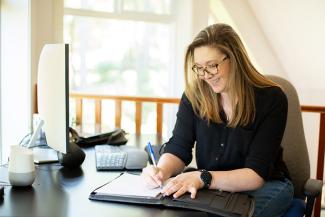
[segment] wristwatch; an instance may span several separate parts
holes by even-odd
[[[203,188],[206,189],[208,189],[210,185],[212,180],[212,176],[210,172],[204,169],[200,170],[201,173],[200,178],[204,184]]]

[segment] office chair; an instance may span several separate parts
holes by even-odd
[[[284,160],[288,168],[294,187],[294,199],[288,211],[283,217],[303,217],[301,216],[311,217],[316,197],[321,196],[322,186],[323,185],[322,180],[310,179],[310,166],[307,147],[304,132],[301,111],[299,100],[296,90],[290,82],[280,77],[268,75],[268,78],[281,86],[287,97],[288,101],[288,114],[286,126],[283,138],[281,144],[284,150]]]

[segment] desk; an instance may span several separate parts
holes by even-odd
[[[119,173],[117,172],[96,172],[95,161],[94,148],[88,148],[84,150],[86,154],[86,158],[80,169],[72,171],[64,168],[58,164],[37,165],[36,168],[37,175],[32,187],[24,188],[5,187],[5,194],[3,200],[0,201],[0,216],[22,216],[45,217],[83,216],[106,217],[110,216],[115,217],[123,216],[142,217],[167,217],[171,216],[188,217],[207,217],[206,213],[187,210],[165,208],[161,207],[137,205],[92,201],[88,199],[89,194],[97,187],[103,184]],[[144,136],[138,137],[130,137],[128,144],[140,147],[144,146],[148,140]],[[8,169],[5,167],[0,167],[0,181],[8,182]],[[151,140],[153,144],[161,143],[161,139],[155,138]]]

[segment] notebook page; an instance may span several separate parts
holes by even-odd
[[[144,182],[141,178],[140,175],[136,175],[128,173],[123,173],[121,176],[115,179],[111,182],[108,184],[97,190],[96,189],[96,193],[112,195],[121,195],[130,196],[151,197],[157,197],[161,190],[159,187],[154,189],[150,189],[146,187]]]

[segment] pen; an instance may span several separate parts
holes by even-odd
[[[153,150],[150,142],[148,142],[147,147],[148,147],[151,159],[155,168],[157,168],[156,161],[155,157],[154,152]],[[162,188],[162,185],[160,185],[160,188]]]

